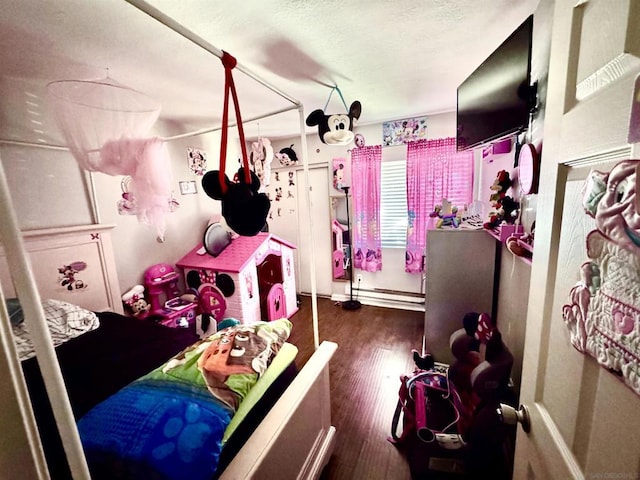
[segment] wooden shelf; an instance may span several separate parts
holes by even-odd
[[[528,265],[532,265],[533,245],[529,243],[518,238],[517,241],[517,245],[525,251],[525,255],[514,255]],[[519,236],[523,234],[518,234]]]
[[[520,237],[524,235],[524,233],[522,225],[502,225],[493,229],[484,229],[488,234],[500,242],[506,245],[506,240],[512,236]],[[533,246],[527,242],[523,241],[518,238],[517,244],[527,252],[523,256],[513,254],[528,265],[532,265]]]
[[[503,243],[507,240],[506,239],[512,235],[523,235],[523,229],[522,225],[512,225],[508,224],[506,225],[501,225],[492,229],[484,229],[487,233],[499,241]]]

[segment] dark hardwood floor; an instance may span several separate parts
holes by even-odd
[[[387,441],[397,401],[401,374],[413,372],[414,366],[411,349],[421,349],[425,313],[367,306],[354,311],[342,309],[340,304],[325,298],[318,298],[319,339],[337,342],[338,348],[330,363],[331,401],[332,424],[336,427],[336,442],[333,455],[320,480],[410,480],[412,476],[405,454]],[[494,461],[481,470],[468,471],[466,475],[446,473],[434,466],[435,470],[427,468],[431,451],[435,460],[446,463],[445,457],[460,458],[456,451],[429,450],[429,444],[422,444],[417,440],[411,455],[415,465],[414,480],[471,480],[489,478],[493,480],[511,479],[511,470],[515,431],[504,435],[505,428],[496,420],[494,404],[485,409],[483,414],[474,420],[486,434],[476,451],[480,458]],[[300,369],[313,353],[312,310],[310,297],[302,296],[299,311],[291,319],[294,325],[289,341],[300,349],[296,364]]]
[[[319,338],[336,342],[339,347],[330,364],[332,422],[337,431],[334,453],[322,476],[322,480],[342,480],[411,479],[407,460],[386,438],[390,435],[392,418],[397,402],[400,375],[414,370],[411,349],[421,349],[425,313],[367,306],[355,311],[343,310],[340,305],[326,298],[318,298]],[[313,353],[312,310],[310,297],[302,296],[300,310],[291,319],[294,325],[290,341],[299,348],[298,367],[302,367]]]

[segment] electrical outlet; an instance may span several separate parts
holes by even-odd
[[[357,274],[356,276],[356,280],[359,285],[363,280],[363,275],[361,274]]]

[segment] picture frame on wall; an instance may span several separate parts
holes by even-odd
[[[196,181],[180,181],[179,184],[180,191],[182,195],[195,194],[197,194],[197,190]]]
[[[383,146],[389,146],[400,145],[408,142],[415,141],[427,138],[427,117],[416,117],[386,122],[383,123]]]

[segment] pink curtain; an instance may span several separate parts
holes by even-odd
[[[426,245],[426,233],[430,219],[429,215],[444,197],[460,209],[471,203],[473,196],[473,151],[456,152],[456,138],[414,141],[407,144],[407,195],[408,223],[405,271],[411,273],[419,273],[423,271],[423,257]]]
[[[351,150],[352,172],[351,176],[354,217],[353,240],[353,266],[364,271],[374,272],[382,269],[382,264],[380,230],[380,187],[382,147],[378,145],[355,148]]]

